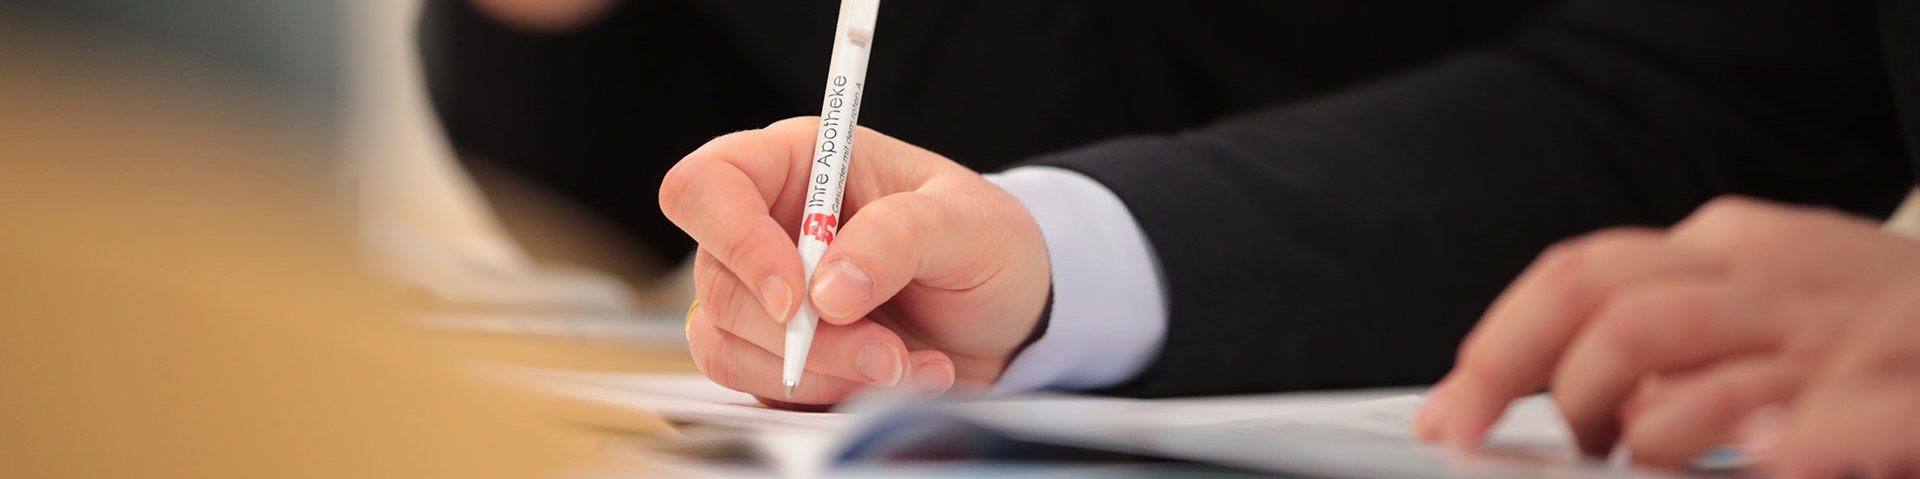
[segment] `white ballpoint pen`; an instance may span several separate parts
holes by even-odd
[[[840,213],[863,92],[869,56],[880,0],[842,0],[836,27],[823,106],[808,179],[805,206],[796,246],[803,262],[807,285],[811,283],[820,259],[835,235],[840,224]],[[785,338],[782,378],[786,396],[791,398],[802,377],[818,321],[808,295],[802,294],[802,303],[788,323]]]

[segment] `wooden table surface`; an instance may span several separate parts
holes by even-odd
[[[430,334],[461,359],[481,363],[606,372],[663,373],[698,373],[688,351],[682,347],[647,346],[629,343],[606,343],[500,334],[435,332]],[[604,452],[610,442],[669,437],[676,434],[671,426],[657,417],[618,407],[545,395],[535,394],[530,402],[536,414],[554,422],[562,432],[560,442],[568,460],[590,468],[623,472],[644,472],[648,468],[631,459],[611,457]]]

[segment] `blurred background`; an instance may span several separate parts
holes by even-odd
[[[360,53],[363,28],[394,27],[385,51],[408,52],[411,13],[380,10],[389,2],[184,0],[176,1],[0,1],[0,183],[0,431],[0,477],[550,477],[612,467],[592,451],[600,441],[557,414],[575,414],[540,397],[475,379],[468,370],[481,352],[454,336],[411,326],[424,310],[415,287],[378,273],[359,208],[374,194],[357,181],[367,157],[397,158],[407,145],[359,119],[384,115],[369,105],[394,98],[373,90],[364,73],[381,71]],[[642,414],[618,418],[638,431],[654,426]],[[437,137],[424,122],[415,139]]]

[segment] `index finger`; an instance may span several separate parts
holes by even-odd
[[[777,123],[765,129],[736,133],[717,138],[689,155],[673,168],[663,180],[659,196],[662,212],[729,270],[736,274],[773,317],[784,320],[798,306],[803,276],[802,266],[789,231],[775,217],[799,218],[799,212],[776,211],[798,201],[780,201],[785,191],[799,191],[799,183],[804,181],[806,151],[812,133],[803,118]]]

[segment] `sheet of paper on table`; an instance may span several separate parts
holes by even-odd
[[[870,402],[854,405],[855,412],[809,413],[775,410],[758,404],[751,396],[721,388],[697,375],[622,374],[503,368],[496,371],[518,383],[550,393],[656,413],[667,419],[732,428],[746,432],[778,470],[788,477],[816,475],[874,441],[906,423],[933,419],[956,420],[1021,440],[1209,462],[1262,470],[1343,477],[1656,477],[1660,474],[1580,460],[1569,433],[1546,397],[1523,399],[1492,432],[1487,453],[1468,455],[1416,442],[1410,432],[1411,417],[1422,401],[1416,390],[1398,389],[1345,392],[1280,394],[1220,398],[1153,400],[1050,395],[1007,397],[912,407]]]

